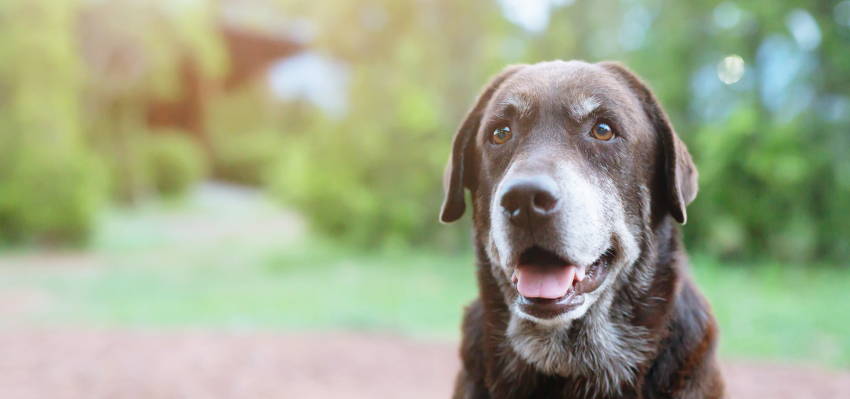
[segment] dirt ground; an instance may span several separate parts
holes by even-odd
[[[0,398],[12,399],[117,398],[447,398],[458,363],[455,343],[424,341],[387,335],[355,333],[280,334],[276,333],[183,331],[177,332],[30,330],[6,329],[0,332]],[[850,398],[850,372],[825,371],[813,368],[755,363],[732,362],[725,364],[729,398],[817,398]]]

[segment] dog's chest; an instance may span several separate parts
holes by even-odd
[[[570,378],[538,374],[534,379],[534,383],[526,385],[526,389],[512,392],[506,395],[498,390],[491,391],[491,397],[495,398],[510,399],[548,398],[551,399],[604,399],[627,398],[640,398],[643,396],[631,386],[624,387],[614,392],[602,392],[594,381],[579,377]]]
[[[648,355],[642,348],[648,348],[647,333],[638,327],[625,328],[609,321],[602,323],[592,323],[592,319],[555,329],[547,329],[520,319],[512,319],[506,332],[511,354],[519,358],[539,375],[535,390],[529,397],[580,398],[629,397],[624,387],[633,386],[636,379],[637,366],[646,360]]]

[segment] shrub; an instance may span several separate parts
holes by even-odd
[[[264,182],[264,176],[279,157],[284,143],[284,138],[279,131],[270,127],[280,125],[292,129],[302,112],[286,115],[280,113],[281,109],[271,108],[260,100],[267,97],[267,89],[261,85],[254,84],[226,94],[210,99],[206,122],[212,143],[212,153],[213,175],[219,179],[252,186],[258,186]]]
[[[804,117],[783,125],[775,124],[751,110],[740,110],[721,125],[709,125],[700,130],[693,138],[691,147],[700,172],[700,193],[689,211],[691,215],[685,237],[693,248],[731,258],[768,256],[787,261],[803,261],[821,258],[846,259],[849,253],[845,238],[850,232],[847,215],[850,186],[840,184],[839,176],[846,166],[839,161],[847,155],[833,148],[842,148],[816,136],[831,129]]]
[[[462,228],[450,229],[438,224],[438,213],[442,197],[441,176],[448,154],[453,128],[441,122],[441,116],[434,105],[437,101],[433,92],[409,86],[397,89],[406,92],[395,97],[401,100],[381,113],[373,112],[356,113],[342,120],[324,120],[309,124],[310,128],[288,137],[277,162],[268,177],[268,187],[274,196],[304,213],[314,229],[333,237],[364,246],[398,246],[432,244],[458,249],[469,234]]]
[[[86,240],[94,226],[96,213],[105,196],[105,180],[101,163],[89,153],[80,152],[66,153],[60,156],[50,151],[38,151],[18,154],[12,164],[6,164],[0,171],[0,179],[4,182],[0,187],[0,237],[3,241],[16,243],[27,242],[39,244],[81,244]]]
[[[159,194],[168,198],[176,198],[184,195],[187,191],[204,177],[206,170],[206,163],[204,155],[194,140],[183,133],[168,131],[152,133],[146,140],[144,159],[145,174],[151,187]]]
[[[104,178],[100,160],[87,151],[80,127],[79,97],[81,64],[77,54],[78,47],[74,41],[76,10],[73,2],[13,0],[3,2],[0,11],[0,59],[15,61],[0,63],[0,241],[7,243],[77,244],[84,241],[94,226],[96,211],[104,195]]]
[[[257,186],[263,182],[265,174],[280,156],[282,140],[272,132],[261,131],[244,134],[222,135],[215,138],[213,159],[215,176],[224,180],[248,185]]]

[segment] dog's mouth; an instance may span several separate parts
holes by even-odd
[[[597,289],[603,281],[609,270],[609,264],[614,258],[614,249],[608,249],[596,261],[589,265],[575,265],[554,252],[538,246],[534,246],[522,252],[518,258],[518,263],[513,272],[512,281],[519,294],[519,305],[522,311],[537,318],[548,319],[569,311],[583,304],[585,299],[584,295]]]

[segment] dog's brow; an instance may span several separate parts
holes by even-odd
[[[571,102],[568,107],[571,115],[575,120],[580,120],[593,112],[597,108],[602,104],[596,97],[592,96],[588,96],[586,97],[578,97],[575,102]]]
[[[504,111],[514,112],[517,117],[521,118],[529,116],[531,108],[530,103],[523,98],[514,96],[510,96],[499,102],[500,110],[498,112],[499,117],[507,117],[513,115],[504,115]]]

